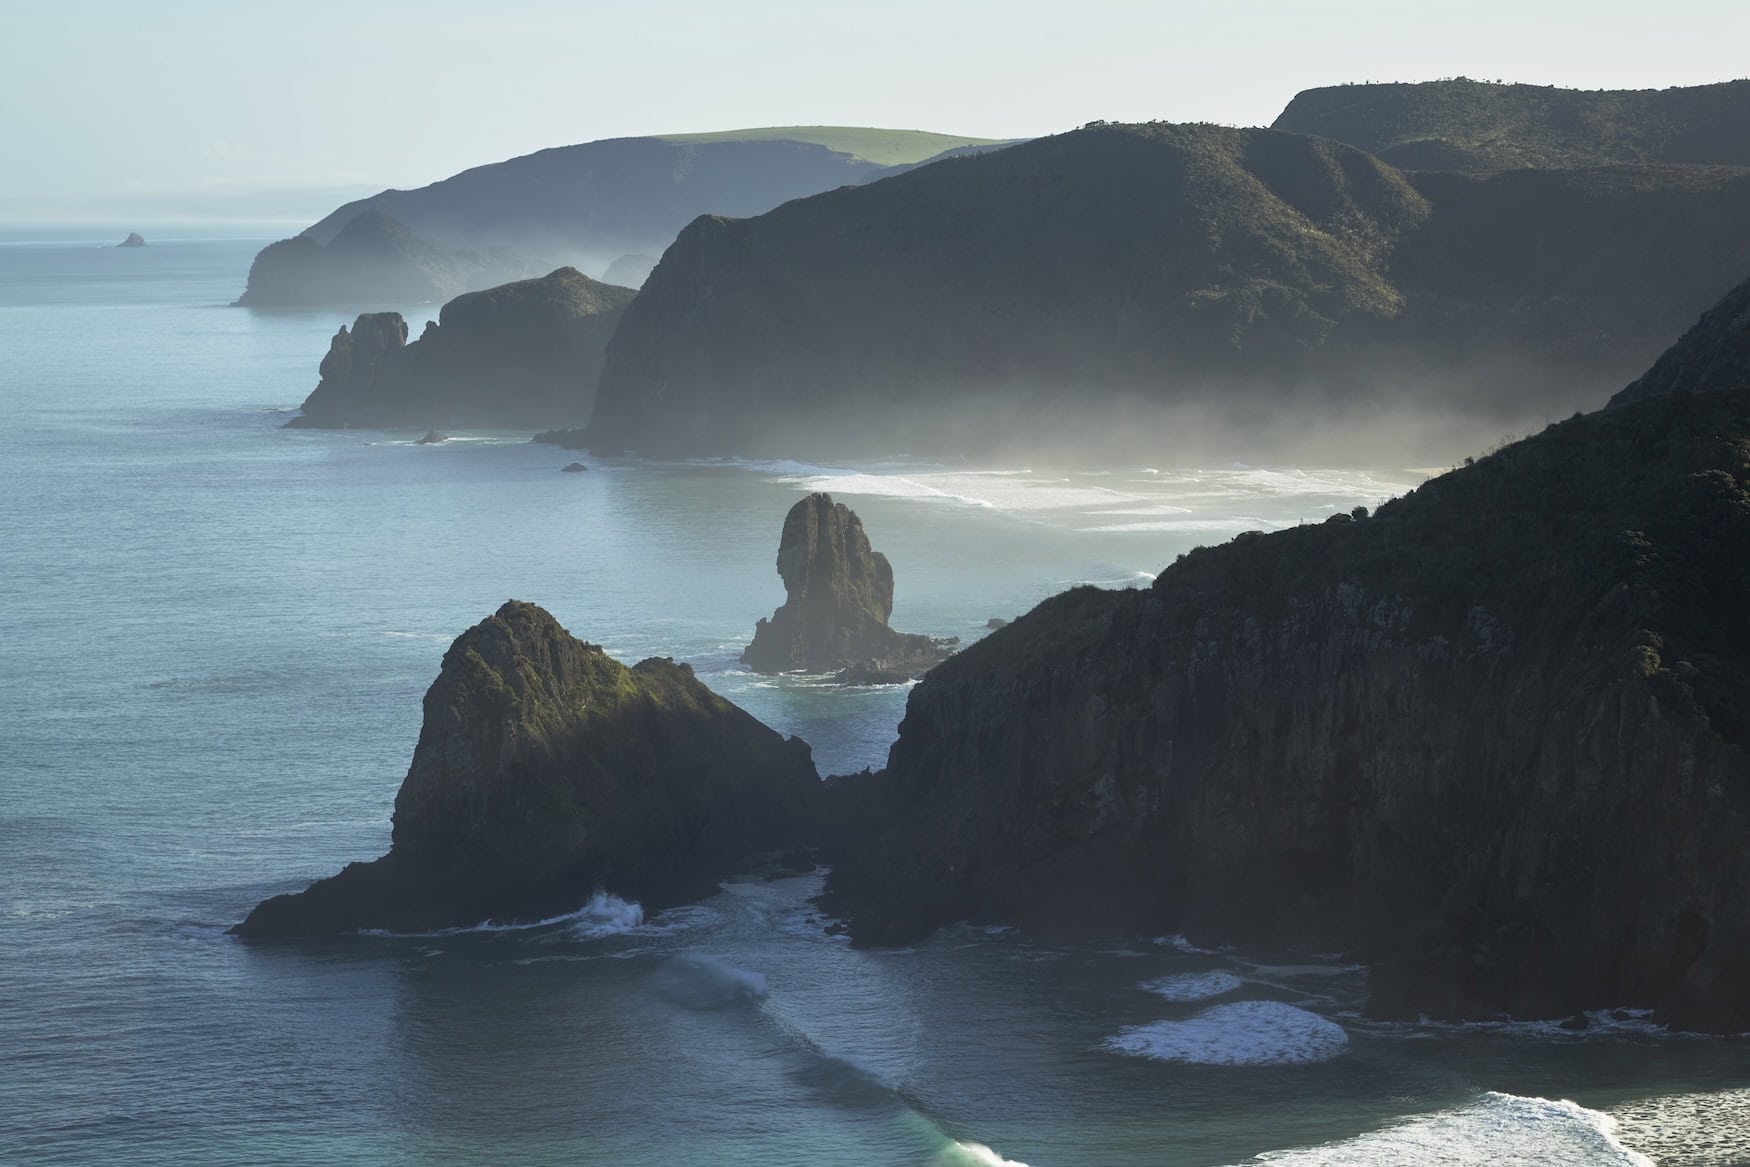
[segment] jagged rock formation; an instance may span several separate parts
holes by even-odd
[[[994,918],[1053,932],[1184,931],[1197,940],[1345,952],[1372,965],[1372,1010],[1394,1017],[1565,1016],[1585,1007],[1652,1006],[1679,1026],[1750,1030],[1750,623],[1750,392],[1660,398],[1565,421],[1441,477],[1359,519],[1350,516],[1191,552],[1143,591],[1070,590],[938,666],[913,691],[885,772],[836,784],[858,830],[841,834],[827,894],[861,943],[901,942],[958,917]]]
[[[888,626],[893,600],[893,574],[886,556],[873,550],[858,516],[825,493],[813,493],[795,504],[786,516],[776,566],[786,588],[786,601],[769,620],[759,619],[753,640],[740,659],[758,672],[837,671],[847,684],[890,683],[916,677],[948,656],[950,642],[938,642],[926,636],[896,632]]]
[[[1609,405],[1613,407],[1656,396],[1686,393],[1709,393],[1750,387],[1750,279],[1729,292],[1655,362],[1645,374],[1612,397]]]
[[[122,242],[116,246],[126,248],[142,247],[146,246],[146,242],[140,234],[131,231]]]
[[[580,422],[589,416],[605,348],[634,291],[597,282],[569,267],[546,276],[460,296],[444,305],[437,323],[429,323],[418,341],[407,344],[408,328],[399,313],[365,314],[337,333],[320,367],[321,380],[290,425],[298,427],[478,425],[528,427]]]
[[[362,211],[325,242],[308,232],[264,247],[252,263],[247,286],[237,305],[253,307],[301,307],[342,304],[444,301],[468,289],[482,288],[536,274],[538,262],[502,249],[483,252],[444,249],[416,236],[406,225],[380,211]]]
[[[294,239],[274,244],[260,254],[242,303],[404,303],[411,299],[443,300],[461,291],[531,275],[564,264],[594,271],[625,254],[660,255],[685,224],[703,212],[753,216],[794,198],[881,177],[945,152],[998,145],[984,139],[920,132],[834,127],[788,127],[709,134],[615,139],[557,148],[471,169],[417,190],[389,190],[341,206]],[[322,249],[346,235],[358,218],[383,217],[404,225],[428,247],[447,253],[491,254],[504,250],[532,257],[514,269],[462,284],[448,283],[421,297],[406,294],[418,281],[316,279],[305,274]]]
[[[578,906],[597,888],[656,905],[703,892],[751,852],[793,845],[804,837],[819,782],[805,743],[779,735],[700,684],[688,666],[653,658],[628,669],[592,645],[575,639],[538,606],[512,601],[455,640],[424,700],[424,722],[409,770],[396,798],[391,851],[373,862],[353,864],[301,893],[267,899],[232,931],[245,936],[318,935],[374,928],[413,932],[493,920],[539,918]]]
[[[1750,80],[1659,90],[1578,90],[1455,79],[1423,83],[1344,85],[1305,90],[1293,98],[1271,128],[1332,138],[1365,150],[1395,166],[1415,170],[1487,170],[1589,166],[1623,163],[1719,164],[1750,167]]]
[[[862,456],[1016,448],[1156,454],[1175,440],[1196,449],[1199,424],[1241,434],[1259,457],[1283,413],[1325,419],[1333,446],[1349,441],[1356,424],[1384,417],[1457,417],[1488,433],[1591,403],[1598,383],[1623,383],[1750,266],[1750,170],[1683,167],[1406,175],[1338,142],[1264,130],[1154,124],[1096,126],[789,203],[753,220],[699,219],[683,232],[629,309],[603,371],[597,414],[576,444],[653,455]],[[1293,423],[1282,440],[1305,445],[1317,427]]]

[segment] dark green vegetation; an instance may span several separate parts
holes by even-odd
[[[667,137],[613,139],[553,149],[471,169],[417,190],[391,190],[343,205],[293,239],[277,242],[258,255],[242,304],[387,303],[447,298],[461,291],[534,274],[563,263],[600,273],[622,255],[659,256],[685,224],[700,214],[756,215],[794,198],[894,173],[948,151],[989,148],[989,140],[924,132],[836,127],[790,127]],[[382,226],[369,227],[370,249],[352,239],[359,219],[396,223],[398,234],[384,242]],[[491,279],[473,275],[475,267],[492,267]]]
[[[1750,80],[1659,90],[1571,90],[1545,86],[1490,83],[1461,78],[1426,83],[1346,85],[1308,90],[1296,95],[1273,125],[1274,129],[1327,137],[1353,145],[1404,169],[1479,171],[1504,169],[1581,167],[1619,163],[1719,164],[1750,167]]]
[[[794,845],[807,829],[819,783],[805,743],[776,734],[702,685],[687,666],[652,658],[628,669],[594,646],[572,638],[544,609],[513,601],[454,641],[424,701],[424,722],[407,776],[396,798],[392,850],[375,862],[354,864],[300,894],[273,897],[233,930],[245,936],[317,935],[375,928],[416,932],[488,920],[537,919],[577,907],[599,888],[654,906],[696,894],[758,850]]]
[[[836,781],[835,798],[859,828],[841,839],[828,894],[862,943],[901,942],[958,917],[1001,919],[1053,932],[1186,931],[1197,940],[1345,951],[1373,965],[1373,1010],[1389,1016],[1563,1016],[1581,1008],[1644,1004],[1680,1026],[1750,1029],[1750,620],[1750,392],[1664,397],[1563,422],[1434,480],[1379,510],[1191,552],[1144,591],[1070,590],[935,668],[913,692],[884,773]]]
[[[583,440],[596,449],[647,453],[833,456],[1079,445],[1109,452],[1128,435],[1158,454],[1162,419],[1178,434],[1186,409],[1245,432],[1254,456],[1268,454],[1268,422],[1313,413],[1348,420],[1437,412],[1471,418],[1490,431],[1592,403],[1597,384],[1623,383],[1750,266],[1750,170],[1702,167],[1622,167],[1484,175],[1404,174],[1347,145],[1273,131],[1153,124],[1092,127],[789,203],[753,220],[699,219],[681,235],[628,311],[604,370],[597,411]]]
[[[568,267],[542,277],[460,296],[444,305],[437,323],[429,323],[418,341],[407,344],[407,326],[398,313],[365,314],[338,333],[321,365],[321,381],[290,425],[301,427],[388,426],[542,426],[580,422],[589,416],[603,354],[624,309],[634,296],[633,290],[596,282]]]
[[[786,589],[786,601],[769,620],[759,619],[753,640],[740,659],[756,671],[770,673],[792,670],[837,671],[845,683],[896,683],[918,676],[947,656],[948,648],[923,635],[899,633],[888,626],[894,595],[893,572],[886,557],[872,548],[861,521],[849,508],[821,492],[798,501],[786,515],[776,565]]]
[[[309,233],[271,244],[254,258],[246,290],[236,303],[252,307],[297,307],[334,304],[443,301],[467,289],[479,288],[532,274],[536,262],[502,249],[483,251],[445,249],[416,236],[405,224],[382,212],[370,211],[349,219],[344,228],[323,242]]]
[[[1687,393],[1707,393],[1750,388],[1750,279],[1731,291],[1660,357],[1650,370],[1610,399],[1613,407],[1656,396]]]

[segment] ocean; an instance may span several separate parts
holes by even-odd
[[[1213,1167],[1243,1164],[1656,1164],[1697,1167],[1750,1163],[1750,1040],[1669,1035],[1636,1013],[1601,1013],[1581,1032],[1549,1024],[1387,1025],[1360,1016],[1365,975],[1337,954],[1204,950],[1194,937],[1119,936],[1095,945],[1046,945],[1009,931],[958,926],[905,951],[852,951],[810,904],[821,876],[733,879],[711,900],[654,915],[605,894],[574,915],[523,928],[247,944],[224,934],[254,903],[386,850],[391,804],[419,731],[421,697],[451,639],[511,597],[536,602],[623,661],[671,655],[773,727],[809,740],[823,774],[881,766],[908,689],[840,689],[817,677],[755,677],[736,664],[756,622],[784,599],[774,560],[784,513],[805,491],[825,489],[855,509],[896,573],[895,628],[970,641],[1068,585],[1138,586],[1191,546],[1374,505],[1423,479],[1412,467],[1250,467],[1214,451],[1206,464],[1059,469],[892,460],[856,466],[588,459],[588,473],[559,473],[575,456],[510,432],[462,431],[431,447],[414,432],[285,430],[344,311],[264,312],[232,308],[255,250],[284,230],[246,224],[146,230],[147,248],[117,250],[121,225],[0,227],[0,988],[0,1162],[8,1164],[994,1164]],[[414,333],[437,305],[406,306]]]

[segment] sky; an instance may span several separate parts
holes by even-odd
[[[1041,136],[1097,119],[1199,121],[1266,126],[1299,89],[1351,81],[1416,81],[1459,75],[1583,88],[1656,88],[1750,76],[1750,1],[1686,0],[1646,3],[1472,0],[1467,3],[1271,0],[763,0],[570,0],[352,0],[0,0],[0,219],[74,219],[122,215],[316,218],[346,198],[391,186],[421,186],[466,168],[553,146],[618,136],[800,124],[887,126],[1002,138]]]

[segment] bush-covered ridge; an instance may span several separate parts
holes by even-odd
[[[1354,145],[1405,169],[1462,170],[1569,167],[1621,163],[1654,163],[1750,165],[1750,80],[1659,90],[1583,90],[1477,81],[1462,77],[1432,82],[1333,86],[1304,91],[1291,100],[1271,128],[1332,138]]]

